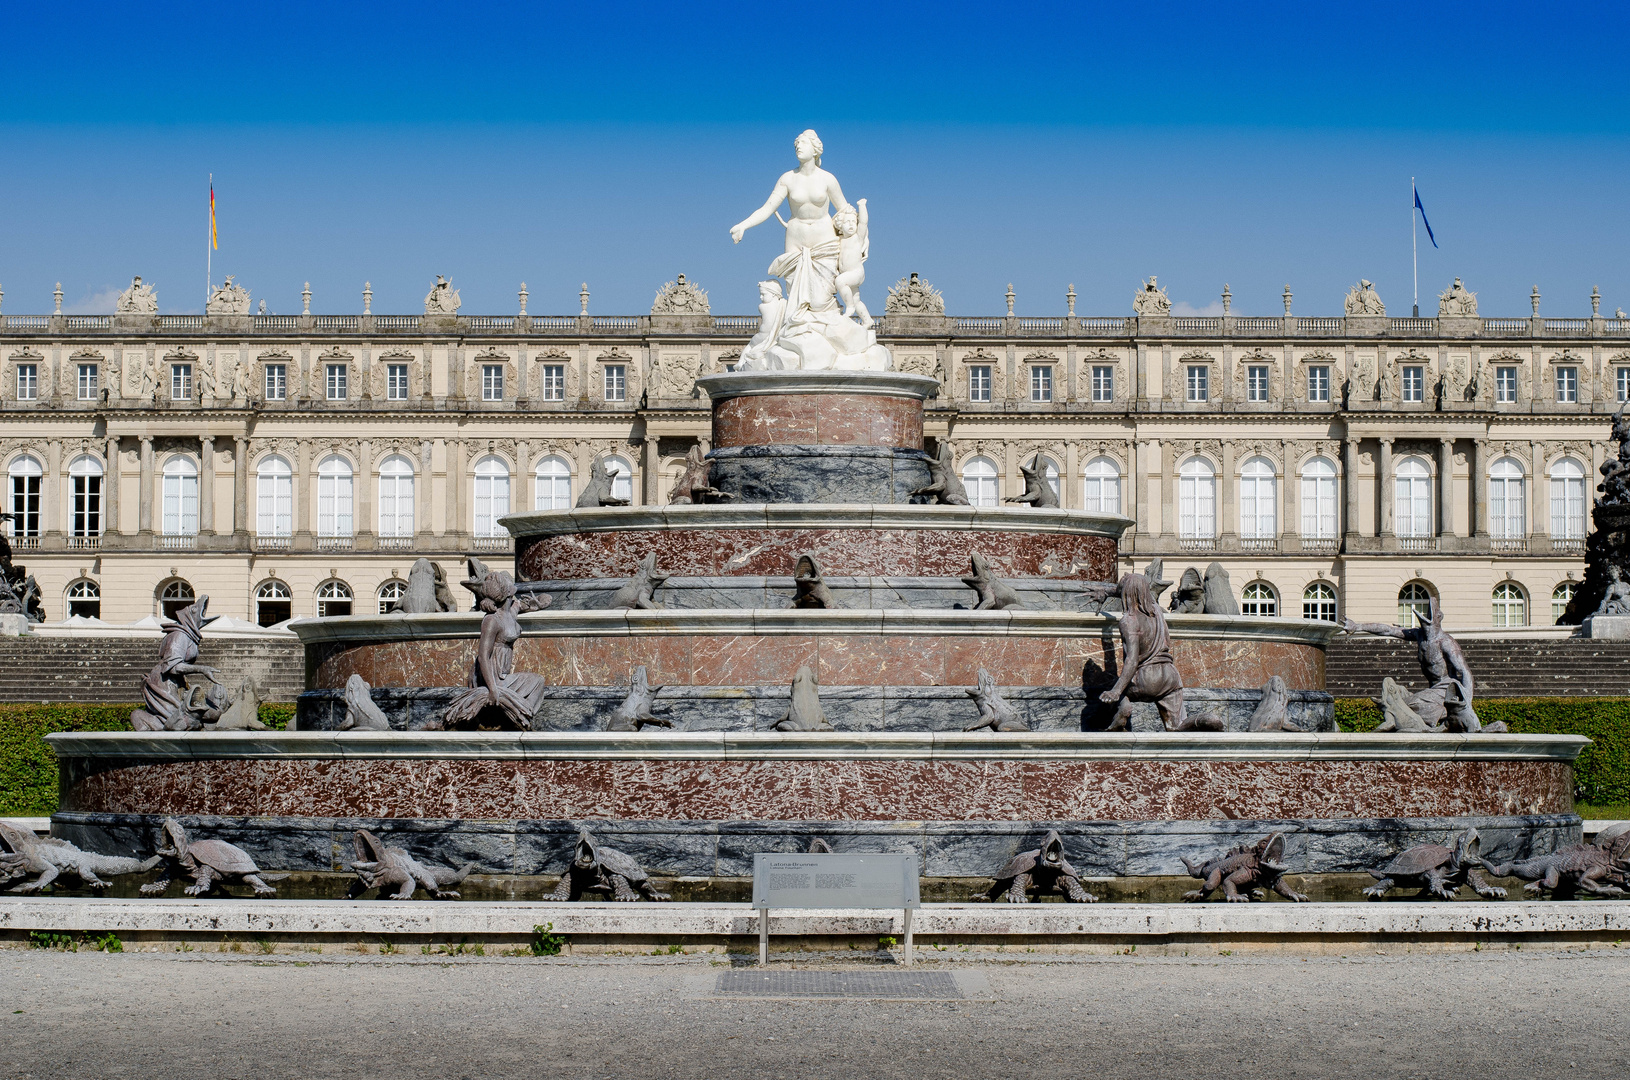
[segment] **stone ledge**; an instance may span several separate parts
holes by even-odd
[[[839,528],[1065,532],[1098,535],[1117,540],[1134,522],[1124,516],[1047,508],[878,504],[766,503],[741,505],[679,505],[593,508],[539,511],[507,515],[499,522],[518,539],[589,532],[660,529],[796,528],[820,529]]]
[[[824,394],[902,397],[923,400],[939,391],[940,383],[934,377],[899,371],[877,372],[842,370],[767,370],[724,373],[698,378],[695,385],[715,403],[740,396]]]

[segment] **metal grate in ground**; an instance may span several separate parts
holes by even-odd
[[[889,971],[874,972],[733,970],[719,974],[714,990],[715,994],[739,997],[874,999],[922,999],[963,1000],[965,996],[952,974],[941,972],[918,973]]]

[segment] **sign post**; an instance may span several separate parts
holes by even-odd
[[[760,966],[767,965],[770,914],[773,909],[851,908],[860,909],[898,909],[903,911],[904,965],[911,965],[913,957],[912,911],[920,906],[918,857],[911,853],[843,854],[806,854],[786,855],[758,853],[754,861],[753,907],[759,910]]]

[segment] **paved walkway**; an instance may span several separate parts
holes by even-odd
[[[953,974],[969,1000],[933,1001],[717,999],[719,974],[748,972],[702,957],[584,960],[399,956],[253,957],[249,955],[0,951],[0,1075],[9,1078],[414,1078],[709,1078],[1060,1078],[1415,1077],[1455,1078],[1622,1077],[1630,1052],[1624,1024],[1630,952],[1501,952],[1334,957],[1240,956],[1061,958],[1056,962],[930,962],[897,975]],[[773,964],[772,972],[818,967],[843,974],[883,972],[885,967]]]

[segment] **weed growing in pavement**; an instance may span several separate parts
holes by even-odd
[[[103,952],[124,952],[123,942],[116,934],[109,932],[94,937],[83,931],[75,935],[33,931],[27,936],[30,947],[44,949],[55,949],[61,951],[77,952],[82,945]]]
[[[384,941],[379,945],[378,950],[381,955],[389,955],[399,953],[399,947],[395,944],[388,941]]]
[[[529,948],[533,956],[555,956],[561,953],[566,942],[566,937],[553,933],[553,924],[550,922],[542,925],[534,925],[532,937],[529,943]]]

